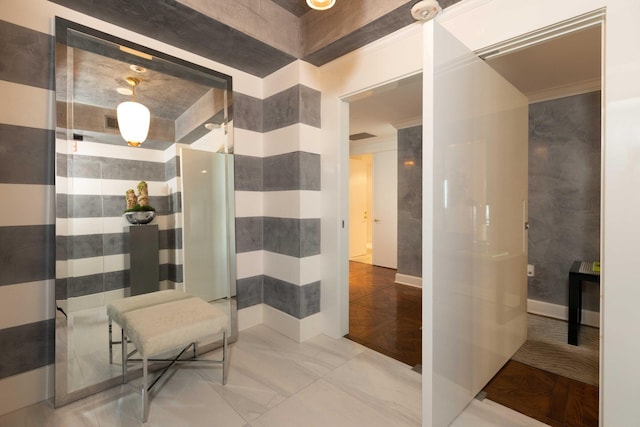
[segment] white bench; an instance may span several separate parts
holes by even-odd
[[[189,298],[193,298],[193,296],[185,292],[172,289],[143,294],[111,301],[107,306],[109,345],[109,362],[113,364],[113,344],[120,344],[120,341],[113,341],[112,334],[112,323],[115,322],[118,326],[122,325],[122,316],[126,313],[130,311],[178,300]]]
[[[142,421],[146,422],[148,415],[148,393],[162,375],[178,361],[196,361],[222,364],[222,384],[226,384],[227,374],[227,338],[229,330],[229,317],[220,309],[197,297],[189,296],[185,298],[169,300],[153,305],[148,305],[133,309],[126,309],[137,304],[136,301],[122,305],[119,301],[109,312],[111,318],[122,327],[122,357],[123,383],[127,382],[128,363],[136,352],[140,355],[143,367],[142,396]],[[223,360],[196,360],[198,343],[222,333],[223,347]],[[148,361],[171,362],[151,385],[148,384]],[[171,359],[150,357],[164,354],[171,351],[179,351],[178,355]],[[181,359],[182,355],[193,346],[193,359]],[[129,338],[136,349],[129,354],[127,348]],[[158,296],[152,298],[164,299]]]

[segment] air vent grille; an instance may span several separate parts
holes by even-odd
[[[359,133],[350,135],[349,138],[352,141],[360,140],[374,137],[376,136],[365,132],[362,133]]]
[[[119,130],[118,122],[116,117],[110,116],[105,116],[105,128]]]

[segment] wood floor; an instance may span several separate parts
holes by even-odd
[[[350,318],[348,338],[379,352],[412,366],[421,363],[421,289],[394,283],[396,270],[383,268],[356,262],[350,262]],[[487,385],[484,390],[487,394],[487,398],[552,426],[592,427],[598,425],[598,387],[567,378],[514,361],[509,361]]]

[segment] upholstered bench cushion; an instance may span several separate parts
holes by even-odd
[[[185,346],[192,342],[197,342],[213,335],[228,331],[229,327],[229,319],[226,313],[198,297],[193,297],[186,299],[173,301],[126,312],[122,316],[122,321],[121,325],[142,357],[146,357]]]
[[[107,306],[107,316],[111,319],[118,325],[122,325],[122,316],[127,312],[139,309],[182,299],[193,298],[193,296],[183,291],[170,289],[166,290],[148,293],[116,300],[110,302]]]

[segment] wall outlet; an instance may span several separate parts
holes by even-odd
[[[530,277],[534,277],[535,275],[535,269],[534,265],[528,264],[527,267],[527,276]]]

